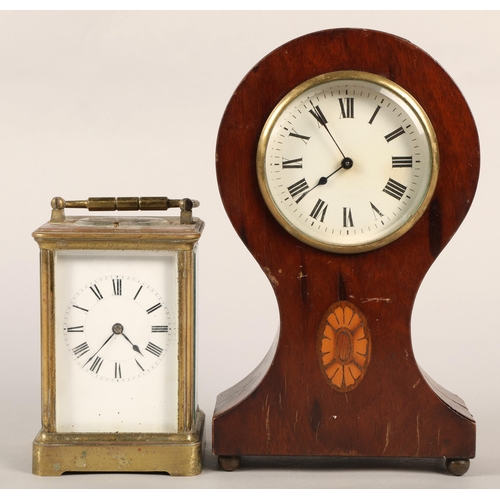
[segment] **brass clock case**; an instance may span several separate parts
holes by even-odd
[[[42,427],[33,444],[33,474],[52,477],[67,472],[162,472],[177,476],[189,476],[199,474],[202,468],[203,438],[205,415],[196,405],[195,354],[196,349],[195,298],[196,247],[204,227],[203,221],[192,217],[191,209],[197,205],[188,200],[170,200],[166,198],[143,198],[93,199],[83,202],[66,202],[59,197],[52,201],[52,216],[50,221],[36,230],[33,235],[40,248],[41,318],[41,365]],[[57,281],[56,276],[57,254],[61,252],[95,252],[95,259],[107,252],[138,251],[143,253],[165,251],[176,253],[177,325],[178,344],[177,349],[177,377],[176,428],[175,432],[69,432],[58,429],[56,338],[63,331],[56,325]],[[91,210],[165,210],[173,206],[182,208],[181,217],[98,216],[66,216],[64,208],[87,208]],[[156,394],[151,397],[168,397],[168,395]]]

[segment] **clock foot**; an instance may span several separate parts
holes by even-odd
[[[228,471],[233,471],[240,467],[241,461],[241,457],[239,456],[218,456],[218,461],[219,465],[223,470]]]
[[[461,476],[465,474],[469,470],[470,464],[470,460],[468,459],[446,458],[446,467],[448,471],[452,474],[456,476]]]

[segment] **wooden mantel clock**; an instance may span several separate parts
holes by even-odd
[[[334,29],[305,35],[274,50],[252,69],[237,88],[223,116],[217,141],[217,173],[221,197],[233,226],[270,280],[278,302],[280,329],[272,348],[260,365],[242,381],[218,396],[213,419],[213,450],[223,470],[238,468],[241,456],[406,457],[445,457],[448,470],[457,476],[466,472],[475,453],[475,422],[462,400],[434,382],[417,364],[412,349],[410,323],[413,304],[421,280],[466,216],[475,192],[479,171],[479,143],[475,123],[462,94],[444,70],[425,52],[405,40],[386,33],[359,29]]]
[[[198,203],[190,199],[173,200],[165,197],[143,198],[92,198],[80,201],[66,201],[60,197],[52,199],[52,219],[32,233],[40,247],[41,267],[42,427],[33,444],[33,473],[39,475],[60,475],[67,472],[166,472],[172,475],[195,475],[201,472],[202,464],[204,413],[197,407],[195,371],[196,338],[195,326],[196,248],[204,226],[203,221],[192,216],[192,210]],[[66,215],[66,208],[84,208],[93,211],[110,211],[165,210],[180,207],[180,216],[112,216]]]

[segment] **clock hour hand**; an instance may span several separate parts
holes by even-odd
[[[344,157],[341,163],[341,166],[336,169],[326,177],[322,176],[314,186],[308,190],[302,193],[302,195],[297,199],[297,203],[301,201],[304,197],[312,191],[318,186],[327,184],[329,178],[339,171],[343,169],[350,169],[353,165],[353,160],[347,157]]]
[[[341,162],[341,166],[336,169],[326,177],[321,177],[317,185],[323,185],[327,183],[328,179],[334,175],[334,174],[343,169],[351,169],[354,164],[352,159],[348,157],[344,157],[342,161]]]
[[[119,324],[121,323],[115,323],[112,328],[115,335],[116,334],[121,334],[132,346],[133,350],[144,356],[137,345],[133,344],[127,336],[125,335],[123,325]]]
[[[137,352],[143,356],[144,356],[139,347],[131,342],[127,336],[122,332],[122,336],[132,345],[133,350]]]

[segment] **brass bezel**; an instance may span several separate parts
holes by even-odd
[[[204,226],[202,221],[195,218],[191,224],[181,224],[179,218],[169,217],[150,217],[151,224],[129,228],[122,222],[140,221],[145,219],[140,217],[66,217],[60,222],[51,221],[34,232],[33,236],[40,248],[41,324],[41,363],[42,427],[33,444],[33,473],[39,475],[57,475],[71,471],[87,472],[110,471],[147,471],[166,472],[172,475],[195,475],[201,472],[202,465],[204,414],[195,404],[195,314],[196,247]],[[57,250],[171,250],[177,252],[178,305],[178,430],[174,433],[137,433],[133,432],[101,433],[88,432],[66,433],[57,432],[56,420],[55,319],[55,257]],[[82,219],[97,221],[112,220],[113,224],[78,225]]]
[[[412,228],[424,213],[432,198],[437,182],[439,170],[439,149],[436,135],[431,122],[423,108],[411,94],[394,82],[382,76],[366,72],[350,70],[326,73],[309,79],[293,89],[280,101],[269,116],[261,133],[258,143],[256,161],[257,173],[260,190],[267,206],[280,225],[293,236],[299,240],[313,247],[333,253],[352,254],[367,252],[387,245],[399,238]],[[431,156],[431,173],[427,187],[426,194],[417,210],[408,219],[404,224],[388,235],[364,244],[349,245],[331,244],[320,241],[306,234],[287,220],[272,197],[267,180],[265,170],[265,156],[272,129],[288,105],[299,96],[312,88],[328,82],[337,80],[354,80],[370,82],[382,86],[394,93],[401,99],[413,110],[424,130],[428,140]]]

